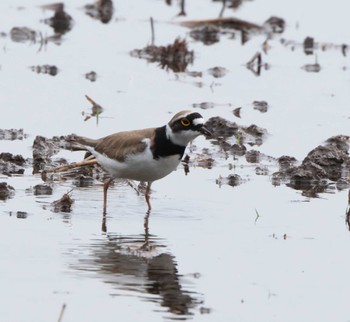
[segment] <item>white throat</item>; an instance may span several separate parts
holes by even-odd
[[[166,128],[166,135],[169,140],[173,143],[180,146],[187,146],[188,143],[193,140],[198,136],[201,134],[198,131],[188,130],[173,132],[170,126],[167,123]]]

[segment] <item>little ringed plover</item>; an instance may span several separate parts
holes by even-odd
[[[208,136],[212,135],[205,126],[203,118],[199,113],[191,111],[181,111],[172,117],[168,124],[160,127],[115,133],[99,139],[91,139],[79,136],[73,136],[73,150],[85,150],[92,154],[96,159],[98,164],[110,175],[104,182],[104,194],[103,213],[106,214],[107,202],[107,191],[110,184],[115,178],[128,179],[147,182],[145,197],[148,207],[148,214],[151,210],[150,195],[150,190],[153,182],[166,176],[176,169],[182,158],[187,144],[201,134]]]

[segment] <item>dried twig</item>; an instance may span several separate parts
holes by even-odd
[[[46,172],[51,173],[63,172],[65,171],[84,166],[88,166],[95,165],[97,162],[96,158],[93,157],[92,160],[89,156],[88,158],[84,160],[79,162],[75,162],[64,166],[54,168],[46,170]]]
[[[62,306],[58,320],[58,322],[62,322],[64,312],[66,308],[66,306],[65,302]]]

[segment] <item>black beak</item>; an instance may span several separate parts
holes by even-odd
[[[203,124],[203,126],[199,128],[199,132],[204,135],[206,136],[210,136],[208,137],[212,136],[212,134]]]

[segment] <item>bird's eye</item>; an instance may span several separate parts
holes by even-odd
[[[187,118],[182,118],[181,120],[181,124],[186,127],[190,125],[191,123],[189,119]]]

